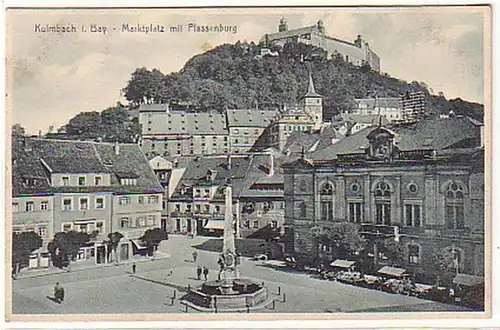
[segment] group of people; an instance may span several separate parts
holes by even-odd
[[[207,267],[198,265],[197,268],[197,279],[200,280],[201,280],[201,276],[203,273],[204,278],[205,282],[206,280],[207,282],[208,278],[209,271]]]

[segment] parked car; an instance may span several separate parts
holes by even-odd
[[[267,255],[265,254],[259,254],[255,255],[252,259],[252,260],[259,261],[267,261],[268,259]]]

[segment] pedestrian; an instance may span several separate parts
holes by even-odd
[[[203,267],[203,273],[205,281],[209,280],[208,279],[208,277],[209,271],[207,267]]]
[[[61,303],[63,300],[64,302],[64,288],[57,282],[54,288],[54,297],[56,301],[56,302]]]
[[[197,267],[197,279],[200,280],[201,280],[202,270],[201,266],[199,264]]]
[[[196,249],[195,252],[194,250],[192,254],[193,260],[193,262],[196,262],[197,258],[198,255]]]
[[[134,275],[136,272],[136,266],[135,261],[132,265],[132,271]]]

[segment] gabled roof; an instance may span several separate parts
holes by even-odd
[[[14,156],[15,162],[13,166],[13,195],[26,195],[43,192],[48,193],[91,192],[134,193],[163,192],[162,188],[143,153],[137,144],[119,144],[119,154],[115,153],[115,144],[110,143],[61,140],[52,140],[40,138],[27,138],[25,143],[29,144],[30,151],[18,150]],[[109,174],[111,179],[111,186],[83,186],[73,187],[69,186],[59,187],[54,187],[49,184],[51,173],[70,174]],[[34,175],[45,178],[37,181],[36,186],[27,186],[22,182],[28,175]],[[119,181],[120,177],[134,178],[138,180],[136,185],[121,185]]]
[[[368,124],[377,125],[381,122],[383,126],[389,123],[388,119],[384,116],[380,116],[376,114],[361,114],[343,113],[342,115],[341,113],[342,121],[343,121],[351,123],[357,123]]]
[[[227,120],[229,127],[262,127],[264,128],[270,125],[277,117],[279,113],[277,110],[269,110],[247,109],[235,109],[231,110],[227,110]]]
[[[283,150],[292,153],[301,153],[303,147],[306,153],[320,138],[320,134],[314,133],[308,133],[295,131],[288,137]]]

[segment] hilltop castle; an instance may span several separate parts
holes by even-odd
[[[372,69],[378,72],[380,71],[380,58],[374,51],[370,49],[368,42],[363,40],[359,34],[354,42],[350,42],[331,37],[325,34],[325,27],[323,22],[319,20],[316,25],[289,30],[287,22],[285,18],[281,18],[278,27],[278,32],[269,34],[262,37],[261,42],[268,44],[275,44],[283,46],[287,42],[299,42],[323,48],[330,55],[337,53],[341,55],[346,61],[358,66],[369,64]]]

